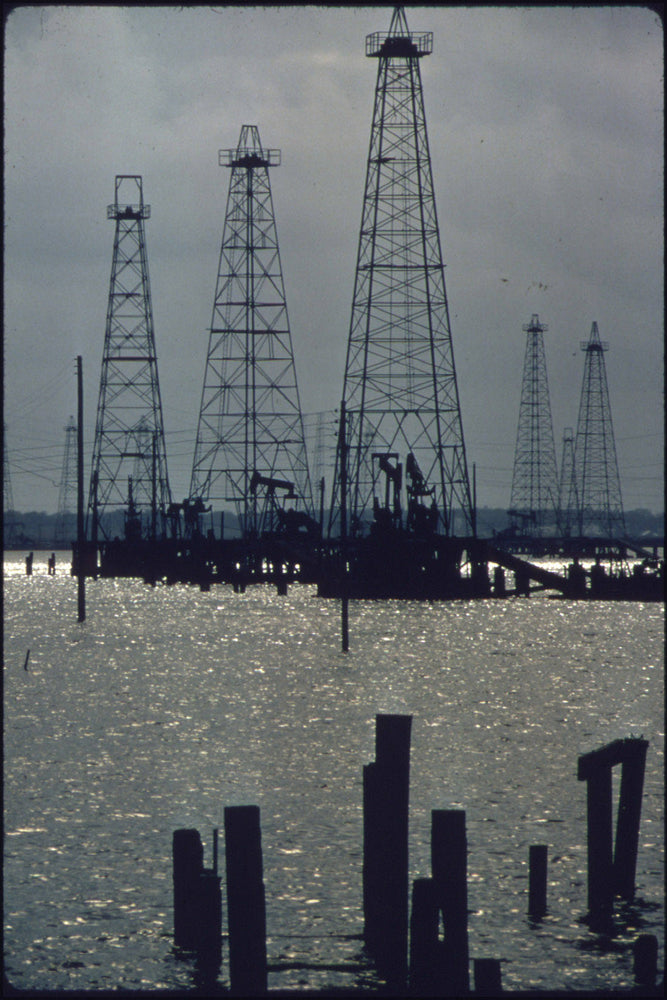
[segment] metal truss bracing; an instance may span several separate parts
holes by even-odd
[[[276,502],[287,499],[291,507],[312,517],[313,506],[302,418],[268,170],[280,164],[280,150],[262,148],[257,126],[243,125],[237,149],[220,151],[220,164],[231,169],[229,189],[205,371],[190,490],[191,499],[224,506],[231,505],[238,518],[243,537],[254,538],[273,528],[272,517]]]
[[[432,50],[432,33],[410,33],[402,7],[394,10],[389,32],[370,35],[366,41],[366,55],[379,59],[347,353],[343,396],[348,417],[349,501],[352,533],[361,533],[372,518],[378,495],[383,495],[386,461],[402,465],[409,460],[419,470],[424,491],[437,515],[437,530],[447,535],[472,532],[473,515],[431,168],[419,60]],[[339,474],[335,476],[330,533],[335,535],[340,501]]]
[[[61,544],[66,544],[72,541],[75,536],[77,507],[77,427],[75,418],[71,415],[65,429],[65,442],[59,490],[59,497],[57,515],[54,534],[54,542]]]
[[[578,500],[578,535],[601,534],[609,538],[625,535],[625,524],[604,357],[608,344],[600,340],[597,323],[593,322],[589,341],[580,343],[585,355],[584,371],[575,445],[575,458]]]
[[[523,326],[523,330],[527,333],[510,505],[509,515],[515,525],[528,535],[554,534],[557,525],[559,489],[543,334],[549,327],[540,323],[538,314],[533,314],[530,323]]]
[[[578,510],[577,487],[575,467],[575,441],[573,428],[566,428],[564,432],[559,482],[559,501],[558,506],[560,535],[570,536],[577,527]]]
[[[150,207],[143,202],[142,177],[135,175],[118,175],[115,179],[115,202],[107,208],[107,218],[116,222],[109,296],[88,505],[92,520],[92,534],[96,539],[98,530],[106,537],[105,513],[129,505],[142,523],[142,530],[147,537],[163,531],[166,512],[171,501],[168,476],[148,268],[144,222],[150,215]]]

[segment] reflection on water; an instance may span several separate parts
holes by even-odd
[[[33,577],[26,578],[22,553],[5,555],[5,961],[12,983],[25,988],[68,989],[190,987],[195,971],[172,951],[171,834],[178,826],[199,828],[210,864],[212,829],[222,826],[223,806],[254,802],[261,807],[271,987],[340,986],[373,981],[361,951],[361,767],[374,758],[374,720],[376,712],[406,712],[414,715],[411,767],[411,876],[430,875],[430,810],[462,807],[468,813],[470,956],[503,958],[503,983],[508,989],[621,987],[633,984],[631,944],[639,932],[663,934],[663,611],[659,605],[575,603],[538,598],[437,604],[351,602],[351,652],[340,653],[339,603],[317,599],[311,587],[292,587],[285,598],[262,586],[237,596],[228,588],[148,587],[138,581],[88,581],[88,620],[77,624],[76,585],[62,559],[55,578],[46,576],[46,554],[36,553]],[[635,903],[619,910],[618,934],[605,945],[580,922],[586,908],[585,786],[576,780],[577,755],[631,733],[649,739]],[[549,914],[537,924],[527,917],[528,846],[549,844]]]

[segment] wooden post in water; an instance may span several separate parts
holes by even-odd
[[[437,903],[444,927],[443,964],[443,995],[462,997],[469,991],[469,956],[468,935],[466,815],[464,810],[433,810],[431,830],[431,863]]]
[[[82,356],[77,356],[77,565],[78,597],[78,622],[84,622],[86,617],[85,582],[85,574],[86,568],[84,510],[84,481],[83,430],[83,391]]]
[[[199,879],[203,869],[203,849],[199,832],[195,829],[176,829],[173,834],[172,849],[174,904],[174,943],[178,947],[194,951],[197,947],[199,891]]]
[[[347,548],[347,455],[346,414],[345,401],[341,400],[341,406],[339,436],[341,500],[341,560],[342,564],[341,587],[341,617],[342,651],[346,653],[349,649],[349,604],[347,562],[348,555]]]
[[[365,941],[375,960],[379,975],[394,987],[404,988],[407,979],[408,959],[408,835],[410,742],[412,715],[378,714],[376,718],[376,761],[364,769],[364,873]]]
[[[641,808],[648,741],[637,739],[630,744],[626,743],[626,748],[622,766],[613,867],[614,891],[623,899],[631,901],[634,897]]]
[[[648,741],[633,737],[618,740],[578,758],[578,779],[587,781],[588,908],[590,924],[595,929],[606,929],[612,918],[615,891],[629,900],[634,894],[640,814],[645,762]],[[622,764],[621,788],[617,822],[616,854],[612,857],[612,767]]]
[[[475,995],[479,996],[496,997],[502,994],[501,968],[499,960],[490,958],[474,959],[474,969]]]
[[[654,987],[657,974],[658,942],[656,936],[651,934],[641,934],[636,940],[633,947],[634,969],[634,978],[639,985],[645,987]]]
[[[433,880],[429,878],[420,878],[413,881],[410,923],[410,952],[409,975],[410,994],[418,997],[431,996],[438,996],[442,994],[442,943],[439,939],[439,910]]]
[[[229,946],[230,984],[231,993],[240,996],[257,996],[265,994],[267,988],[266,921],[259,806],[227,806],[224,811]]]
[[[529,850],[529,899],[528,912],[531,917],[538,919],[545,915],[547,908],[547,881],[548,859],[548,845],[530,845]]]

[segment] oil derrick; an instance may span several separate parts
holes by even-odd
[[[107,208],[107,218],[115,221],[115,234],[88,505],[92,518],[92,538],[96,541],[99,529],[106,538],[110,530],[105,524],[105,515],[118,508],[131,507],[139,521],[141,532],[148,537],[164,530],[164,521],[170,498],[149,278],[144,221],[150,217],[150,206],[144,204],[141,175],[118,175],[115,179],[115,202]]]
[[[6,547],[16,544],[19,538],[24,523],[17,521],[11,479],[9,459],[6,440],[6,429],[3,423],[3,542]]]
[[[360,535],[380,510],[384,519],[400,526],[405,492],[398,473],[411,454],[411,467],[419,472],[420,489],[428,493],[428,510],[436,510],[437,530],[448,536],[455,534],[455,514],[460,535],[473,532],[473,512],[462,426],[420,74],[420,59],[432,52],[432,33],[410,33],[403,8],[395,7],[388,33],[376,32],[366,37],[366,55],[378,60],[378,68],[346,362],[343,396],[345,407],[351,533]],[[339,467],[334,481],[329,534],[338,533],[341,495]]]
[[[311,518],[313,507],[305,441],[268,169],[280,165],[280,150],[263,148],[257,126],[243,125],[237,148],[219,151],[219,163],[231,171],[190,488],[190,502],[202,510],[205,504],[233,505],[243,537],[250,540],[275,529],[286,502],[297,515]]]
[[[589,342],[581,342],[581,349],[586,354],[575,445],[575,455],[578,501],[578,535],[599,534],[609,538],[616,538],[625,534],[625,524],[604,357],[609,344],[600,340],[597,323],[593,321]]]
[[[560,534],[564,536],[570,536],[577,526],[578,512],[577,487],[575,467],[574,433],[572,428],[566,428],[564,432],[559,482],[559,498],[558,509]]]
[[[59,492],[58,508],[54,534],[54,541],[56,545],[64,545],[72,541],[76,534],[77,490],[77,428],[75,418],[71,415],[65,429],[65,442]]]
[[[538,536],[554,532],[557,520],[558,502],[558,477],[548,385],[543,333],[549,328],[539,322],[538,314],[533,314],[530,323],[522,326],[527,335],[524,365],[509,514],[513,524],[522,534]]]

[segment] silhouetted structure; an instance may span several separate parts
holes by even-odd
[[[280,164],[280,150],[263,148],[257,126],[243,125],[237,148],[219,151],[219,164],[231,169],[230,182],[207,355],[190,489],[191,502],[233,504],[245,539],[253,539],[277,529],[286,500],[296,512],[312,515],[312,499],[302,420],[268,170]]]
[[[77,428],[75,418],[71,415],[65,429],[65,442],[59,490],[58,508],[54,534],[54,544],[63,545],[72,541],[76,532],[77,482]]]
[[[19,543],[22,533],[23,524],[16,517],[6,436],[6,429],[3,422],[3,544],[5,548],[10,548]]]
[[[347,353],[343,397],[348,417],[349,501],[351,536],[363,536],[372,522],[400,529],[402,518],[404,466],[407,502],[421,523],[448,536],[473,532],[473,514],[462,426],[420,74],[420,59],[432,52],[432,33],[410,33],[403,8],[395,7],[388,33],[378,32],[366,37],[366,56],[379,60]],[[340,455],[333,490],[329,534],[335,537],[340,530]]]
[[[570,536],[574,527],[576,531],[578,514],[577,486],[575,473],[574,434],[572,428],[566,428],[564,432],[559,482],[559,496],[558,509],[560,534],[564,536]]]
[[[593,322],[589,341],[580,343],[585,355],[585,361],[575,446],[575,457],[578,509],[578,535],[601,534],[610,538],[625,535],[625,524],[604,357],[609,344],[600,340],[597,323]]]
[[[142,177],[135,175],[118,175],[115,179],[115,202],[107,208],[107,218],[115,221],[115,234],[88,505],[92,520],[92,539],[96,542],[99,530],[106,537],[104,512],[127,505],[126,534],[130,537],[153,537],[164,529],[164,521],[170,498],[144,226],[144,221],[150,217],[150,206],[143,203]],[[150,517],[142,522],[142,514]]]
[[[523,326],[523,330],[527,333],[510,505],[508,513],[513,524],[521,533],[529,535],[555,534],[558,505],[558,480],[543,334],[549,327],[540,323],[538,314],[533,314],[530,323]]]

